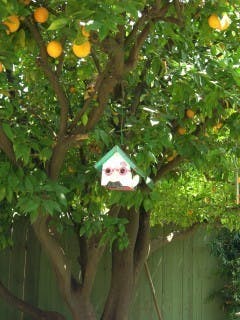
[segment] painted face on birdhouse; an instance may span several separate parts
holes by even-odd
[[[112,157],[105,162],[102,167],[102,174],[101,185],[105,186],[110,189],[117,190],[133,190],[139,180],[140,179],[137,175],[138,179],[132,177],[131,167],[119,153],[115,153]],[[136,180],[138,180],[137,182],[136,184]]]

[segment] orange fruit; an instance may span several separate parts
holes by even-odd
[[[81,31],[82,31],[82,35],[87,38],[89,38],[90,34],[90,32],[86,30],[84,26],[82,26]]]
[[[224,125],[223,124],[222,122],[217,122],[219,123],[215,123],[217,124],[213,126],[214,133],[215,132],[216,132],[220,129],[222,129],[220,128]]]
[[[68,168],[68,172],[71,173],[75,173],[76,171],[73,167],[69,166]]]
[[[182,127],[179,127],[178,130],[177,130],[180,135],[182,135],[186,134],[186,129]]]
[[[76,93],[76,89],[73,85],[72,88],[71,86],[69,90],[70,92],[71,93]]]
[[[212,14],[208,19],[208,24],[211,28],[221,30],[221,21],[219,17],[215,14]]]
[[[215,125],[216,129],[220,129],[223,125],[223,123],[219,122]]]
[[[47,49],[47,52],[50,57],[57,58],[62,54],[63,50],[61,43],[58,41],[54,40],[50,42],[49,42],[46,49]]]
[[[91,45],[89,41],[87,41],[82,44],[78,45],[77,44],[73,44],[72,49],[75,55],[80,58],[83,58],[89,55],[91,50]]]
[[[3,65],[0,61],[0,73],[3,72]]]
[[[45,23],[47,21],[49,14],[49,13],[47,9],[43,7],[38,7],[40,8],[35,9],[33,14],[34,16],[35,21],[39,23]]]
[[[193,110],[189,109],[186,111],[186,116],[191,119],[194,118],[195,114],[195,112]]]
[[[20,21],[18,17],[19,16],[13,15],[11,16],[9,16],[5,21],[4,19],[3,24],[7,26],[8,28],[7,33],[11,33],[15,32],[19,29],[20,25]]]

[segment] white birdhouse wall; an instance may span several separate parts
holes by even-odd
[[[101,185],[106,187],[110,189],[119,190],[133,190],[139,181],[139,177],[138,176],[133,178],[131,168],[127,161],[117,152],[103,164],[102,169]]]

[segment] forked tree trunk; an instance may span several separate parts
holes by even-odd
[[[120,251],[117,242],[113,243],[112,254],[112,260],[111,281],[109,291],[101,320],[127,320],[132,300],[133,290],[135,286],[135,277],[139,272],[146,258],[147,254],[149,226],[149,218],[144,210],[137,211],[134,209],[127,210],[122,208],[120,211],[113,210],[114,214],[118,214],[118,217],[127,219],[126,232],[128,236],[129,243],[126,249]],[[93,284],[98,265],[99,260],[102,255],[102,249],[97,240],[93,238],[88,240],[87,255],[83,255],[82,260],[83,264],[81,264],[83,275],[81,284],[72,274],[67,257],[53,235],[49,234],[47,216],[39,215],[33,225],[36,234],[46,252],[51,259],[60,289],[63,297],[71,312],[73,320],[98,320],[91,302],[91,293],[93,288]]]
[[[103,313],[102,320],[127,320],[131,303],[134,284],[134,252],[135,246],[139,225],[139,214],[134,209],[129,211],[121,212],[120,216],[127,218],[129,222],[126,228],[128,234],[129,240],[129,244],[127,248],[120,252],[115,242],[112,253],[112,270],[111,283],[109,293]]]

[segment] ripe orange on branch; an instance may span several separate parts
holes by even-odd
[[[3,72],[3,65],[0,61],[0,73]]]
[[[16,32],[19,29],[20,25],[20,21],[17,15],[11,15],[13,16],[9,16],[5,21],[4,19],[3,24],[7,26],[8,28],[7,32],[10,33]]]
[[[91,51],[91,45],[89,41],[85,41],[85,42],[79,45],[75,44],[73,44],[72,49],[75,55],[80,58],[83,58],[89,55]]]
[[[62,54],[63,50],[61,43],[58,41],[54,40],[50,42],[49,42],[46,49],[47,49],[47,52],[50,57],[57,58]]]
[[[226,13],[224,14],[223,15],[221,20],[216,14],[209,15],[211,16],[208,19],[208,23],[211,28],[216,29],[222,31],[226,30],[229,26],[231,22],[231,21],[227,14]]]
[[[182,127],[179,127],[178,130],[177,130],[180,135],[182,135],[186,134],[186,129]]]
[[[190,119],[194,118],[195,114],[195,112],[193,110],[189,109],[186,111],[186,116]]]
[[[36,9],[35,9],[33,14],[34,16],[35,21],[39,23],[45,23],[47,21],[49,14],[48,10],[44,7],[40,7]]]
[[[208,19],[208,23],[210,27],[214,29],[219,29],[220,31],[221,27],[221,21],[219,17],[215,14],[212,14]]]

